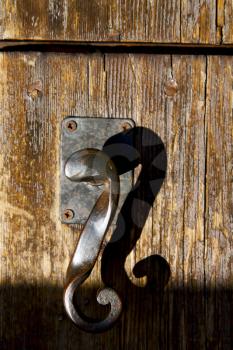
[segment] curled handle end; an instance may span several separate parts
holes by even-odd
[[[103,191],[92,210],[81,234],[67,271],[67,282],[64,293],[64,304],[67,314],[74,323],[83,330],[89,332],[102,332],[110,328],[119,317],[122,309],[122,305],[119,295],[112,289],[107,287],[99,291],[97,298],[98,303],[102,305],[110,305],[110,310],[106,318],[100,321],[89,319],[82,314],[78,308],[74,306],[74,296],[75,292],[79,287],[89,276],[93,268],[100,251],[103,240],[115,214],[117,208],[120,188],[119,177],[113,162],[104,152],[96,149],[86,149],[74,153],[67,161],[65,168],[66,176],[72,181],[83,182],[87,182],[93,185],[98,184],[104,185]]]

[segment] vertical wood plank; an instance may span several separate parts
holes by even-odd
[[[227,44],[229,44],[233,42],[233,28],[232,24],[233,10],[233,6],[232,1],[228,0],[225,0],[224,8],[223,13],[224,11],[224,21],[222,31],[223,29],[223,42]]]
[[[204,253],[204,218],[203,214],[204,206],[205,149],[205,132],[204,128],[205,118],[205,98],[206,68],[205,57],[201,56],[196,57],[188,56],[174,56],[172,60],[172,77],[177,83],[177,92],[174,96],[167,99],[169,113],[168,118],[170,125],[167,126],[167,148],[169,156],[168,164],[167,188],[164,187],[165,208],[163,221],[161,222],[164,232],[161,239],[163,243],[163,249],[169,256],[169,261],[171,268],[172,276],[176,276],[172,283],[173,287],[176,291],[169,302],[169,309],[172,310],[169,321],[172,325],[169,346],[173,347],[174,337],[177,347],[183,342],[183,346],[204,348],[205,338],[203,325],[204,321],[204,295],[203,291],[204,277],[203,257]]]
[[[77,330],[64,318],[62,299],[62,288],[67,267],[78,236],[77,229],[73,231],[65,225],[61,225],[59,218],[59,156],[60,122],[65,116],[74,114],[83,115],[102,115],[104,93],[103,56],[70,55],[45,55],[38,53],[25,54],[21,53],[11,54],[1,54],[2,93],[1,98],[1,155],[2,171],[1,198],[1,306],[2,313],[1,336],[1,348],[13,349],[18,348],[68,349],[73,346],[72,340],[72,329],[75,335]],[[78,342],[82,345],[82,336]]]
[[[216,22],[216,12],[217,0],[203,0],[197,1],[194,0],[190,1],[181,1],[181,12],[182,16],[181,27],[181,43],[200,43],[217,44],[217,38],[216,31],[217,33]]]
[[[206,218],[205,249],[205,273],[207,300],[206,319],[208,342],[208,346],[212,348],[217,347],[221,349],[230,349],[232,346],[232,338],[233,322],[232,318],[233,306],[232,290],[233,246],[232,234],[233,224],[233,216],[232,206],[233,200],[232,175],[233,153],[233,118],[232,114],[233,100],[232,88],[233,76],[232,66],[233,62],[232,57],[216,56],[209,56],[208,61],[207,111],[207,157],[206,162],[207,166],[206,181],[206,210],[205,214]]]

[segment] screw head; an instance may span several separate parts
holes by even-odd
[[[64,209],[63,216],[63,220],[65,221],[69,221],[73,219],[74,217],[74,211],[70,209],[66,209],[65,211]]]
[[[121,127],[123,131],[125,131],[131,128],[132,128],[131,124],[127,122],[126,122],[122,124]]]
[[[70,120],[66,122],[65,125],[66,130],[71,133],[75,131],[76,131],[77,127],[77,123],[73,120]]]

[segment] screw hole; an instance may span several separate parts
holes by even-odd
[[[74,214],[73,210],[69,209],[66,209],[63,214],[63,218],[65,221],[69,221],[74,218]]]
[[[70,132],[74,132],[77,128],[77,123],[73,120],[67,122],[65,128],[66,126],[66,129]]]

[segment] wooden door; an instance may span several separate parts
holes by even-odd
[[[64,349],[218,349],[231,350],[233,345],[232,254],[232,227],[233,193],[232,189],[233,137],[233,58],[231,54],[233,34],[231,1],[153,1],[106,1],[1,1],[0,102],[0,160],[1,166],[0,189],[0,242],[1,256],[0,279],[0,348],[5,350]],[[124,303],[122,317],[111,330],[101,334],[87,334],[74,326],[64,312],[62,297],[66,270],[80,232],[76,226],[61,224],[59,217],[59,162],[61,121],[69,115],[115,118],[132,118],[138,126],[148,128],[161,138],[167,153],[166,177],[151,206],[142,192],[129,216],[134,212],[137,229],[129,227],[119,241],[107,246],[111,254],[105,254],[104,267],[99,259],[91,276],[83,286],[80,297],[80,307],[92,316],[102,315],[102,311],[95,301],[96,290],[101,286],[101,277],[121,294]],[[138,275],[148,278],[137,278],[132,271],[138,262]],[[137,225],[137,216],[145,213],[141,225]],[[135,177],[141,172],[138,168]]]

